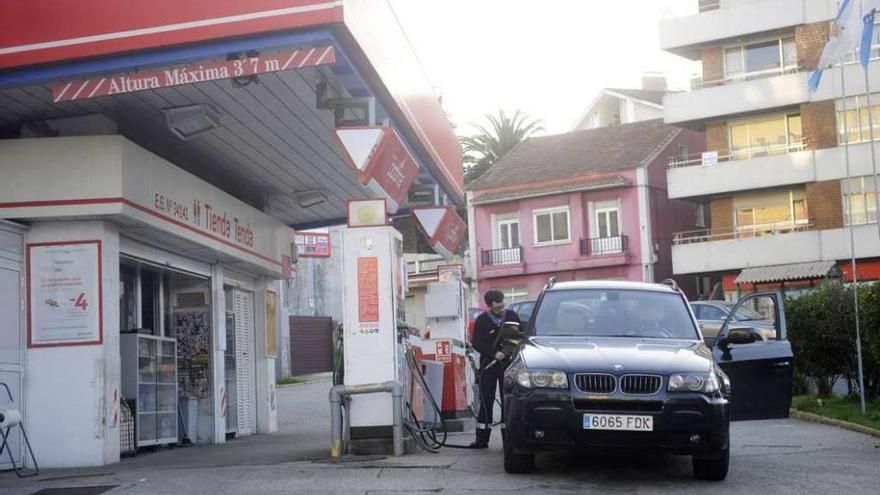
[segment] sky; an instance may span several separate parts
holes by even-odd
[[[547,134],[567,132],[603,87],[639,88],[641,74],[646,71],[664,71],[672,88],[687,89],[689,77],[700,70],[696,63],[659,50],[658,25],[661,19],[696,12],[697,0],[390,0],[431,82],[461,136],[473,132],[472,124],[482,122],[484,115],[502,109],[510,113],[518,109],[542,120]]]

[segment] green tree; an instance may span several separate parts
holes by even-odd
[[[809,380],[816,384],[820,395],[829,395],[835,381],[841,377],[846,379],[851,395],[858,390],[858,374],[853,297],[853,285],[834,281],[825,283],[817,290],[796,299],[789,299],[785,305],[790,340],[794,354],[795,372],[799,378]],[[869,399],[880,397],[880,281],[859,286],[859,311],[866,395]]]
[[[526,113],[519,110],[509,117],[503,110],[499,110],[496,115],[486,114],[487,126],[481,125],[476,125],[477,134],[460,138],[464,153],[465,173],[465,182],[469,183],[476,179],[484,173],[499,159],[532,134],[543,130],[540,120],[531,118]]]

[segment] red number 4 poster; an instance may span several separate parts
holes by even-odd
[[[78,242],[29,244],[27,249],[28,291],[28,323],[29,347],[39,347],[98,344],[102,343],[101,245],[101,241],[76,241]]]

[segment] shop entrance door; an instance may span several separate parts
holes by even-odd
[[[237,423],[239,435],[248,435],[254,433],[256,414],[255,378],[256,370],[254,351],[254,293],[235,289],[233,293],[233,309],[235,325],[235,361],[237,408]]]
[[[16,407],[24,413],[22,387],[23,380],[22,323],[21,303],[22,291],[22,268],[21,249],[22,241],[20,233],[5,231],[0,224],[0,381],[9,387]],[[10,437],[11,447],[10,451],[15,455],[17,464],[22,460],[19,428],[13,428]],[[5,389],[0,385],[0,407],[7,407],[9,401]],[[0,471],[11,468],[7,455],[4,451],[0,460]]]

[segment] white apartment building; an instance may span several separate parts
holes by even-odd
[[[849,224],[853,224],[859,279],[880,279],[880,234],[878,230],[865,83],[862,68],[853,61],[826,71],[817,92],[809,93],[806,83],[832,30],[832,21],[839,5],[836,0],[698,0],[699,13],[660,22],[661,49],[702,63],[702,74],[693,80],[691,91],[668,94],[663,102],[665,122],[706,133],[707,154],[671,157],[667,174],[670,198],[689,199],[702,204],[703,229],[675,234],[672,252],[674,274],[697,276],[705,295],[721,285],[727,298],[735,298],[738,292],[769,286],[791,290],[803,290],[825,277],[841,274],[851,279]],[[874,60],[869,68],[876,140],[880,132],[880,62]],[[847,140],[852,178],[847,184],[846,157]],[[871,58],[880,58],[880,41],[875,39]]]

